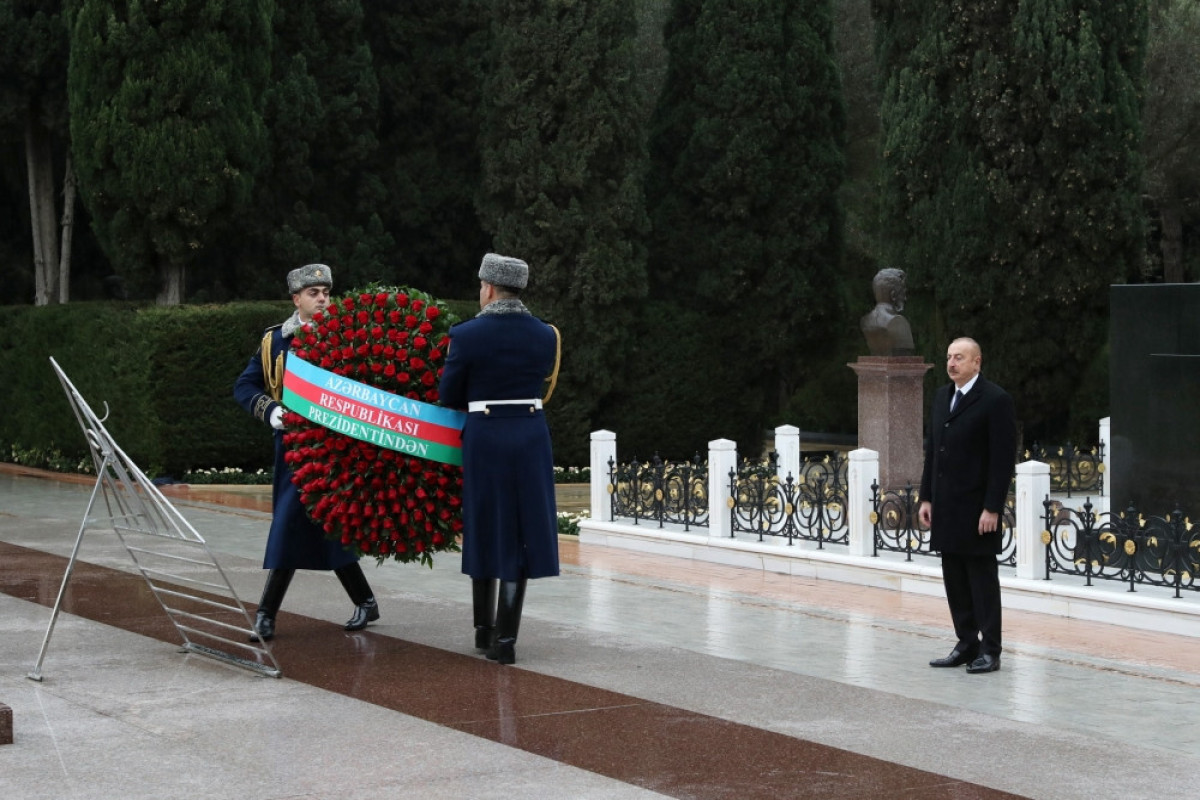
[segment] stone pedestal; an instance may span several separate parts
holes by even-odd
[[[933,366],[918,356],[861,356],[856,363],[847,364],[858,376],[858,446],[879,452],[879,481],[883,490],[902,488],[910,482],[914,488],[919,486],[923,464],[923,419],[924,405],[923,376]]]

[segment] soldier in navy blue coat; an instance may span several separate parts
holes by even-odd
[[[288,273],[288,286],[296,310],[288,320],[265,331],[261,344],[234,385],[234,398],[248,412],[274,429],[274,461],[273,516],[264,557],[264,566],[269,572],[256,617],[254,640],[269,640],[275,636],[275,618],[296,569],[333,570],[355,606],[353,616],[345,625],[345,630],[360,630],[379,617],[378,605],[355,555],[325,536],[323,529],[311,520],[301,502],[299,490],[292,482],[292,472],[284,461],[282,392],[285,361],[295,332],[327,306],[332,282],[331,270],[323,264],[309,264]]]
[[[941,554],[944,587],[958,642],[948,656],[930,661],[932,667],[954,667],[966,664],[969,673],[988,673],[999,669],[1001,648],[1001,598],[996,555],[1002,550],[1002,516],[1016,461],[1016,422],[1013,399],[1000,387],[980,376],[981,349],[973,339],[961,338],[952,342],[947,349],[947,372],[952,382],[934,393],[920,492],[919,518],[931,531],[930,547]]]
[[[527,579],[559,575],[557,527],[551,436],[542,410],[545,382],[556,380],[560,349],[557,329],[533,316],[518,297],[528,280],[528,264],[518,259],[487,253],[480,266],[480,314],[451,328],[450,344],[439,388],[440,403],[469,412],[463,430],[463,514],[462,571],[472,578],[476,648],[486,651],[487,658],[506,664],[513,663]]]

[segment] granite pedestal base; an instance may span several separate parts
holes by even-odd
[[[880,483],[883,490],[900,489],[911,483],[915,488],[919,486],[923,464],[923,420],[924,404],[923,383],[924,375],[933,366],[918,356],[863,356],[848,366],[856,372],[859,382],[858,405],[858,442],[860,447],[878,451],[880,460]]]

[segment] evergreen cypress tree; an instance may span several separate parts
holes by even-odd
[[[489,2],[485,0],[408,0],[402,3],[368,3],[366,25],[380,87],[380,143],[376,171],[386,190],[380,213],[395,242],[400,281],[445,297],[474,297],[478,286],[471,268],[489,248],[491,239],[481,225],[473,202],[481,180],[478,148],[480,87],[488,39]]]
[[[678,407],[707,405],[711,414],[692,425],[708,435],[734,438],[756,453],[763,428],[794,382],[802,379],[805,350],[829,344],[841,312],[841,293],[837,288],[842,246],[842,216],[836,193],[844,177],[844,111],[833,50],[831,11],[829,0],[771,0],[750,4],[733,0],[676,0],[666,34],[670,60],[665,85],[650,137],[651,167],[647,195],[654,227],[649,268],[656,297],[689,307],[707,335],[690,339],[699,352],[669,354],[670,362],[683,360],[704,373],[708,394],[721,393],[721,403],[711,397],[665,398]]]
[[[70,252],[68,235],[60,264],[59,222],[57,200],[60,186],[56,178],[70,173],[67,145],[66,87],[67,33],[61,2],[47,3],[28,0],[0,0],[0,71],[6,78],[0,88],[0,125],[12,139],[23,143],[29,223],[18,241],[32,245],[34,301],[39,306],[68,300]],[[74,193],[68,190],[66,202],[73,203]]]
[[[72,139],[81,196],[91,213],[96,234],[112,263],[142,293],[157,287],[159,303],[176,305],[184,298],[186,269],[226,228],[229,219],[246,211],[255,174],[265,159],[265,133],[258,103],[269,73],[271,3],[267,0],[233,0],[217,4],[196,0],[153,4],[136,0],[89,0],[79,3],[71,24],[71,56],[68,75]]]
[[[643,236],[646,226],[642,186],[645,157],[633,68],[636,21],[633,0],[590,2],[503,0],[493,5],[493,45],[490,70],[484,86],[481,159],[484,178],[478,206],[498,252],[528,260],[533,277],[528,300],[534,312],[560,327],[563,337],[563,365],[557,391],[572,402],[550,406],[557,457],[565,463],[581,463],[586,457],[589,430],[601,403],[629,368],[626,359],[635,303],[645,292]]]
[[[1143,253],[1143,219],[1140,196],[1140,93],[1146,29],[1145,0],[993,0],[963,6],[894,3],[881,8],[883,25],[895,31],[918,31],[913,46],[880,49],[891,66],[882,115],[885,134],[882,204],[892,263],[910,271],[911,295],[927,294],[940,318],[931,350],[937,352],[955,335],[972,335],[983,343],[990,375],[1014,391],[1028,436],[1063,435],[1073,393],[1105,342],[1108,285],[1136,275]],[[1078,420],[1076,431],[1094,428],[1095,420]]]
[[[279,292],[281,274],[304,263],[325,262],[335,267],[338,284],[344,288],[395,279],[391,239],[378,212],[385,192],[376,170],[379,89],[365,29],[362,3],[357,0],[328,1],[296,0],[278,4],[273,17],[272,80],[264,96],[264,118],[270,141],[270,170],[255,185],[255,214],[243,221],[241,239],[225,260],[231,266],[226,275],[239,296],[271,296]]]

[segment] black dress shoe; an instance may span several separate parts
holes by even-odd
[[[380,618],[377,601],[372,598],[357,606],[351,619],[345,624],[344,629],[347,631],[356,631],[364,629],[369,622],[375,621]]]
[[[955,648],[948,656],[941,658],[932,660],[928,663],[932,667],[946,668],[951,667],[956,667],[973,662],[976,658],[976,652],[972,651],[965,651]]]
[[[967,667],[966,672],[972,674],[992,672],[1000,670],[1000,657],[996,655],[983,654],[971,662]]]
[[[250,642],[268,641],[274,638],[275,634],[275,618],[260,610],[256,615],[256,619],[254,627],[254,632],[249,637]]]

